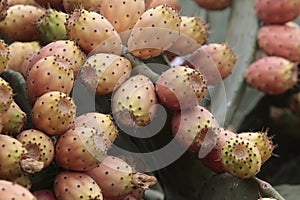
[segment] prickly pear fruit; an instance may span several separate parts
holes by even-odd
[[[145,11],[145,4],[144,0],[123,0],[122,3],[118,0],[102,0],[100,9],[100,13],[108,20],[109,20],[116,30],[120,35],[125,44],[125,42],[126,42],[131,30],[135,23],[139,18]]]
[[[75,105],[72,98],[61,92],[56,91],[52,91],[46,93],[37,99],[33,106],[32,111],[32,122],[35,128],[51,136],[54,135],[61,135],[71,127],[74,122],[76,112]]]
[[[68,16],[66,24],[67,35],[69,39],[76,41],[81,48],[87,53],[93,52],[94,53],[110,53],[120,55],[122,50],[122,42],[120,36],[111,23],[104,17],[100,13],[92,12],[82,9],[81,10],[77,9]]]
[[[233,138],[234,139],[229,139],[224,145],[222,149],[221,156],[221,160],[223,165],[227,172],[228,172],[234,176],[243,179],[247,179],[252,177],[256,175],[260,170],[262,164],[261,162],[261,158],[260,153],[256,145],[253,143],[245,139]]]
[[[54,157],[54,146],[53,142],[49,136],[42,132],[34,129],[29,129],[21,132],[17,135],[17,139],[19,140],[26,149],[31,158],[33,158],[44,163],[44,167],[48,167],[51,163]]]
[[[38,4],[44,7],[49,7],[50,5],[50,8],[53,8],[57,10],[61,10],[65,9],[63,7],[63,0],[35,0]]]
[[[27,119],[27,116],[25,112],[23,111],[22,110],[15,101],[13,101],[7,111],[2,114],[2,125],[3,127],[2,132],[6,134],[13,135],[19,133],[23,128]]]
[[[182,10],[181,9],[181,5],[179,0],[145,0],[146,8],[147,9],[154,8],[161,5],[167,5],[178,11]]]
[[[58,40],[66,40],[67,38],[65,24],[67,16],[67,14],[61,11],[58,11],[53,9],[50,9],[46,10],[44,15],[38,20],[37,24],[39,32],[40,37],[43,43],[47,44]]]
[[[107,114],[104,114],[96,112],[89,112],[76,117],[75,120],[75,124],[74,122],[75,127],[81,127],[92,128],[97,132],[101,134],[103,134],[103,136],[107,138],[107,144],[109,148],[109,143],[110,141],[111,145],[115,140],[116,139],[118,134],[118,130],[112,119],[111,115]]]
[[[220,131],[219,125],[216,119],[210,111],[203,107],[198,105],[189,110],[179,111],[175,112],[172,119],[172,133],[177,141],[185,148],[194,153],[198,155],[199,158],[203,158],[205,156],[213,149],[216,144],[217,138]]]
[[[100,13],[100,11],[103,0],[96,0],[98,1],[92,0],[62,0],[64,8],[67,12],[71,13],[75,10],[81,8],[85,9],[86,10],[95,12]]]
[[[40,48],[40,44],[36,41],[28,42],[23,42],[15,41],[9,45],[8,48],[9,53],[7,65],[7,69],[9,69],[17,72],[22,73],[21,67],[23,62],[33,54],[39,51],[41,47]]]
[[[223,146],[227,140],[238,137],[237,136],[237,134],[232,132],[228,130],[221,129],[219,134],[217,138],[216,144],[210,153],[209,153],[202,159],[201,160],[204,165],[210,169],[217,173],[222,173],[226,171],[221,161],[221,151]]]
[[[150,176],[139,172],[135,173],[132,168],[128,163],[121,159],[117,157],[111,156],[107,156],[100,165],[95,168],[89,170],[84,173],[88,174],[91,178],[92,177],[102,190],[103,196],[106,198],[120,199],[120,198],[124,197],[134,190],[134,188],[142,188],[147,189],[152,186],[157,182],[156,178],[154,176]]]
[[[47,56],[58,56],[64,59],[66,59],[72,64],[70,65],[72,68],[74,73],[74,77],[76,77],[80,69],[86,58],[86,56],[77,45],[74,41],[68,40],[60,40],[49,43],[48,45],[47,45],[43,47],[35,54],[34,54],[24,61],[21,68],[23,76],[26,78],[27,74],[36,62],[41,59]]]
[[[293,27],[289,25],[266,25],[262,27],[259,30],[257,37],[259,47],[270,56],[277,56],[285,58],[291,61],[292,62],[300,62],[300,45],[296,45],[300,42],[300,28],[296,27]]]
[[[26,5],[18,4],[20,5],[16,5],[6,8],[8,10],[3,10],[1,11],[6,13],[4,18],[0,21],[0,33],[10,40],[23,41],[31,41],[38,40],[39,38],[38,30],[36,24],[36,23],[40,17],[44,14],[44,10],[40,8],[30,5]]]
[[[222,10],[226,8],[231,5],[231,0],[195,0],[193,1],[199,5],[199,6],[209,10]]]
[[[56,198],[60,200],[81,199],[92,199],[103,200],[103,198],[100,187],[99,187],[93,179],[89,176],[83,173],[77,172],[70,172],[64,171],[66,172],[61,172],[56,176],[53,187],[54,187],[54,191]]]
[[[56,164],[66,169],[77,171],[85,171],[95,167],[103,160],[110,144],[102,133],[98,133],[95,129],[91,128],[79,127],[75,127],[75,129],[71,129],[64,133],[58,140],[56,144],[55,159]]]
[[[130,34],[128,41],[128,50],[135,56],[142,59],[146,59],[157,56],[161,54],[166,50],[178,39],[179,35],[180,26],[181,20],[179,15],[177,11],[170,7],[166,5],[161,5],[154,8],[149,9],[142,14],[135,24]]]
[[[269,56],[271,57],[266,57],[258,60],[251,64],[247,69],[244,74],[247,83],[251,86],[259,90],[271,95],[281,94],[292,88],[297,82],[298,71],[295,63],[293,63],[281,57]]]
[[[267,132],[260,131],[258,132],[247,132],[239,133],[238,136],[243,139],[245,139],[255,144],[260,152],[262,163],[266,162],[272,155],[272,153],[275,147],[273,144],[272,139],[267,136]]]
[[[267,0],[255,0],[254,7],[257,17],[265,23],[268,24],[274,23],[275,24],[280,24],[288,22],[293,20],[299,16],[300,12],[300,1],[298,0],[271,0],[273,1]]]
[[[0,200],[16,199],[21,200],[37,200],[31,192],[26,188],[14,182],[4,180],[0,180]]]
[[[37,190],[33,192],[33,194],[37,199],[38,200],[56,200],[56,199],[55,195],[53,191],[48,189],[40,189],[42,190]]]
[[[71,63],[67,60],[57,56],[47,56],[37,61],[29,71],[27,75],[26,82],[26,92],[29,102],[33,105],[37,98],[48,92],[53,91],[59,91],[69,95],[73,87],[74,81],[74,73],[71,67]]]
[[[123,125],[131,127],[138,126],[145,126],[150,124],[156,112],[157,99],[154,86],[150,79],[143,75],[135,75],[126,81],[113,93],[112,102],[112,112],[114,116],[116,121]]]
[[[10,7],[11,6],[20,4],[27,5],[37,6],[38,8],[39,4],[34,0],[5,0],[7,1],[7,5]]]
[[[185,56],[193,52],[197,49],[201,47],[201,46],[205,41],[208,34],[208,29],[206,24],[200,18],[196,17],[181,16],[180,32],[180,36],[179,37],[175,42],[168,50],[170,52],[181,56]]]
[[[169,69],[163,72],[159,77],[156,83],[156,92],[159,98],[161,103],[167,107],[172,110],[177,110],[181,109],[182,110],[192,108],[196,105],[203,99],[206,92],[207,88],[206,82],[200,72],[197,72],[196,70],[183,66],[177,66]]]
[[[2,78],[0,76],[0,113],[6,112],[9,108],[11,104],[13,101],[13,91],[9,83]]]
[[[7,64],[9,59],[9,55],[8,46],[5,42],[5,41],[0,39],[0,74],[7,68]]]
[[[112,93],[115,89],[121,85],[129,76],[132,68],[131,64],[129,60],[123,57],[113,54],[98,53],[91,56],[87,58],[80,71],[80,76],[83,83],[86,86],[93,92],[99,95],[104,95]]]

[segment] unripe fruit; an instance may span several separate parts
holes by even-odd
[[[8,82],[4,80],[4,79],[0,77],[0,113],[6,112],[9,108],[11,104],[13,101],[13,91],[11,87]]]

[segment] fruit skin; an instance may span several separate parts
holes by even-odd
[[[4,180],[0,180],[0,200],[16,199],[19,200],[37,200],[34,196],[29,190],[22,186],[16,183],[9,181]]]
[[[74,77],[76,77],[80,69],[86,58],[86,56],[74,41],[70,40],[60,40],[49,43],[45,46],[44,46],[36,53],[32,55],[27,59],[24,61],[21,67],[22,74],[26,80],[26,78],[28,73],[35,63],[39,60],[47,56],[58,56],[69,61],[73,70],[74,74]]]
[[[38,40],[39,38],[38,30],[36,24],[36,23],[40,17],[44,14],[44,10],[40,8],[30,5],[25,5],[19,4],[21,5],[15,5],[7,8],[5,18],[1,20],[0,21],[0,33],[10,40],[17,41],[31,41]]]
[[[0,39],[0,74],[7,68],[7,64],[9,60],[9,55],[8,46],[5,42],[4,40]]]
[[[105,137],[107,142],[108,148],[113,144],[116,139],[118,135],[118,129],[116,125],[114,123],[112,116],[108,114],[104,114],[96,112],[89,112],[76,117],[75,120],[75,124],[74,122],[75,127],[81,127],[90,128],[94,129],[97,133],[103,134],[103,137]]]
[[[280,24],[288,22],[293,20],[299,16],[300,12],[300,1],[298,0],[271,0],[273,1],[267,0],[255,0],[254,7],[257,17],[262,21],[267,24],[272,24],[270,23],[276,24]]]
[[[59,40],[66,40],[67,38],[65,24],[67,16],[67,14],[61,11],[58,11],[53,9],[50,9],[46,10],[44,15],[38,20],[37,24],[39,32],[40,37],[43,43],[46,44]]]
[[[55,136],[63,134],[66,131],[71,128],[72,124],[74,123],[74,119],[76,114],[75,104],[72,98],[65,94],[61,92],[56,91],[52,91],[44,94],[36,100],[33,106],[32,111],[32,122],[35,128],[45,133],[50,136]]]
[[[13,101],[13,91],[9,83],[2,78],[0,76],[0,113],[1,113],[0,115],[7,111],[10,107]]]
[[[35,159],[44,163],[44,168],[48,167],[51,163],[54,158],[54,149],[55,151],[53,140],[52,142],[51,138],[44,133],[40,131],[33,129],[28,129],[21,132],[17,135],[17,138],[22,144],[26,149],[30,155],[30,157]]]
[[[123,83],[113,94],[112,99],[112,112],[114,117],[116,121],[120,123],[120,125],[124,125],[129,127],[142,126],[146,126],[151,123],[151,121],[154,116],[156,112],[157,106],[157,99],[155,91],[155,87],[153,83],[152,83],[150,79],[143,75],[135,75],[130,78]]]
[[[42,190],[37,190],[33,192],[33,194],[37,199],[38,200],[56,200],[56,198],[53,191],[48,189],[40,189]]]
[[[282,94],[283,93],[290,89],[296,84],[298,72],[297,68],[295,64],[281,57],[270,56],[268,57],[262,58],[256,61],[249,66],[246,70],[244,74],[247,83],[251,86],[267,94],[272,95]]]
[[[161,54],[171,46],[178,38],[180,34],[179,33],[181,20],[178,12],[169,6],[165,5],[161,5],[154,8],[149,9],[142,14],[133,27],[127,43],[128,49],[133,55],[137,57],[142,59],[146,59],[157,56]]]
[[[78,45],[87,53],[110,53],[120,55],[122,50],[122,42],[120,36],[115,29],[111,23],[104,17],[100,14],[95,12],[88,11],[83,9],[77,9],[69,15],[65,24],[68,38],[77,42]]]
[[[267,132],[260,131],[258,132],[243,132],[238,134],[238,137],[244,139],[245,139],[255,144],[260,152],[262,163],[265,163],[272,155],[273,151],[275,147],[272,142],[271,138],[268,137]]]
[[[156,92],[158,96],[161,103],[167,107],[172,110],[181,110],[193,108],[196,105],[203,99],[207,89],[206,81],[205,80],[201,73],[193,69],[183,66],[175,66],[165,71],[161,74],[156,82]]]
[[[54,192],[57,199],[61,200],[82,199],[92,199],[103,200],[103,197],[100,188],[92,178],[84,173],[76,172],[64,171],[66,172],[61,172],[55,177],[53,188],[54,186]]]
[[[39,51],[41,47],[39,43],[36,41],[28,42],[24,42],[14,41],[8,46],[9,56],[8,55],[7,69],[9,69],[17,72],[22,73],[21,67],[23,62],[33,54]]]
[[[7,5],[10,7],[11,6],[20,4],[27,5],[37,6],[38,8],[39,4],[34,1],[36,0],[5,0],[7,1]]]
[[[202,158],[208,154],[213,148],[216,144],[218,135],[219,135],[220,129],[218,122],[211,112],[205,108],[199,105],[198,105],[193,108],[189,110],[180,111],[176,111],[173,115],[172,120],[172,133],[175,138],[179,143],[183,147],[196,154],[200,158]]]
[[[55,161],[57,165],[69,170],[78,171],[85,171],[95,167],[103,160],[107,152],[109,143],[103,135],[103,134],[96,132],[93,128],[85,127],[77,127],[69,130],[60,136],[56,144],[55,157]]]
[[[216,144],[210,153],[209,153],[202,159],[201,160],[204,165],[213,171],[217,173],[222,173],[226,171],[221,161],[221,152],[222,148],[226,141],[232,138],[236,138],[237,136],[237,134],[231,131],[227,130],[221,129],[217,138]]]
[[[292,62],[300,62],[300,46],[296,44],[300,43],[300,29],[299,27],[295,27],[288,25],[265,25],[260,28],[258,32],[257,39],[259,47],[270,56],[277,56],[285,58],[291,61]]]
[[[93,178],[102,190],[104,198],[121,199],[132,192],[136,189],[147,189],[155,184],[157,181],[155,177],[140,173],[133,172],[133,168],[126,162],[120,158],[113,156],[107,156],[101,163],[100,165],[95,168],[89,170],[85,172],[88,175]]]
[[[114,54],[98,53],[87,58],[87,59],[81,68],[80,73],[80,77],[84,85],[88,87],[91,91],[99,95],[105,95],[110,94],[117,88],[127,79],[129,78],[131,70],[132,70],[132,66],[129,60],[123,57]]]
[[[229,6],[230,6],[231,2],[231,0],[194,0],[195,3],[199,5],[199,6],[209,10],[223,10]]]
[[[180,0],[145,0],[146,8],[147,10],[151,8],[158,7],[156,6],[162,5],[164,4],[169,6],[178,11],[182,10],[181,9],[181,5],[179,1]]]
[[[232,138],[234,139],[227,140],[222,149],[221,156],[221,160],[223,165],[227,172],[228,172],[234,176],[239,178],[242,179],[247,179],[252,177],[256,175],[260,170],[261,164],[262,166],[260,152],[255,144],[247,140],[236,138]]]
[[[60,57],[56,56],[47,56],[37,61],[29,71],[27,75],[26,82],[26,92],[29,102],[33,105],[37,98],[48,92],[53,91],[58,91],[69,95],[73,87],[74,81],[74,73],[71,67],[71,63],[64,59]]]

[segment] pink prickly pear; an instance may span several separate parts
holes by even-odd
[[[181,9],[181,5],[179,0],[145,0],[146,8],[147,9],[154,8],[161,5],[167,5],[178,11],[182,10]]]
[[[49,189],[40,189],[42,190],[36,190],[34,193],[33,191],[33,195],[38,199],[36,200],[57,200],[55,196],[53,191]]]
[[[14,182],[4,180],[0,180],[0,200],[16,199],[21,200],[37,200],[33,194],[26,188]]]

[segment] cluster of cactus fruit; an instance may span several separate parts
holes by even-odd
[[[209,87],[216,85],[229,76],[238,58],[227,43],[205,43],[208,33],[208,25],[198,17],[184,16],[180,14],[181,5],[175,0],[109,0],[94,1],[66,0],[47,1],[43,0],[2,0],[0,7],[0,35],[4,37],[0,41],[0,73],[10,70],[21,74],[26,82],[26,95],[24,99],[32,108],[29,114],[24,112],[14,100],[14,92],[8,81],[0,78],[0,179],[0,199],[57,199],[61,200],[80,199],[104,199],[108,200],[143,199],[144,192],[157,183],[157,178],[138,170],[120,156],[108,155],[117,138],[121,127],[137,128],[148,127],[157,116],[158,105],[164,106],[172,115],[171,132],[179,145],[199,157],[199,161],[213,171],[219,174],[226,172],[240,179],[248,179],[253,177],[259,172],[262,165],[272,156],[275,146],[266,131],[236,133],[220,125],[212,112],[201,103],[206,97]],[[253,63],[245,73],[245,79],[252,86],[269,94],[279,94],[293,87],[297,81],[297,73],[296,63],[300,61],[299,46],[295,44],[299,40],[300,28],[289,22],[300,14],[300,1],[295,0],[279,1],[269,4],[269,0],[263,0],[255,2],[255,9],[258,16],[265,24],[258,33],[258,42],[260,47],[267,55]],[[80,81],[88,91],[98,96],[110,95],[111,113],[91,112],[78,114],[76,102],[72,97],[76,81]],[[53,163],[61,170],[56,175],[51,188],[32,191],[30,175],[43,171]],[[229,0],[215,1],[195,0],[198,5],[210,10],[222,10],[231,4]],[[170,66],[159,74],[146,65],[146,60],[162,56]],[[177,57],[184,58],[183,62],[173,65]],[[25,128],[29,118],[32,124],[31,128]]]

